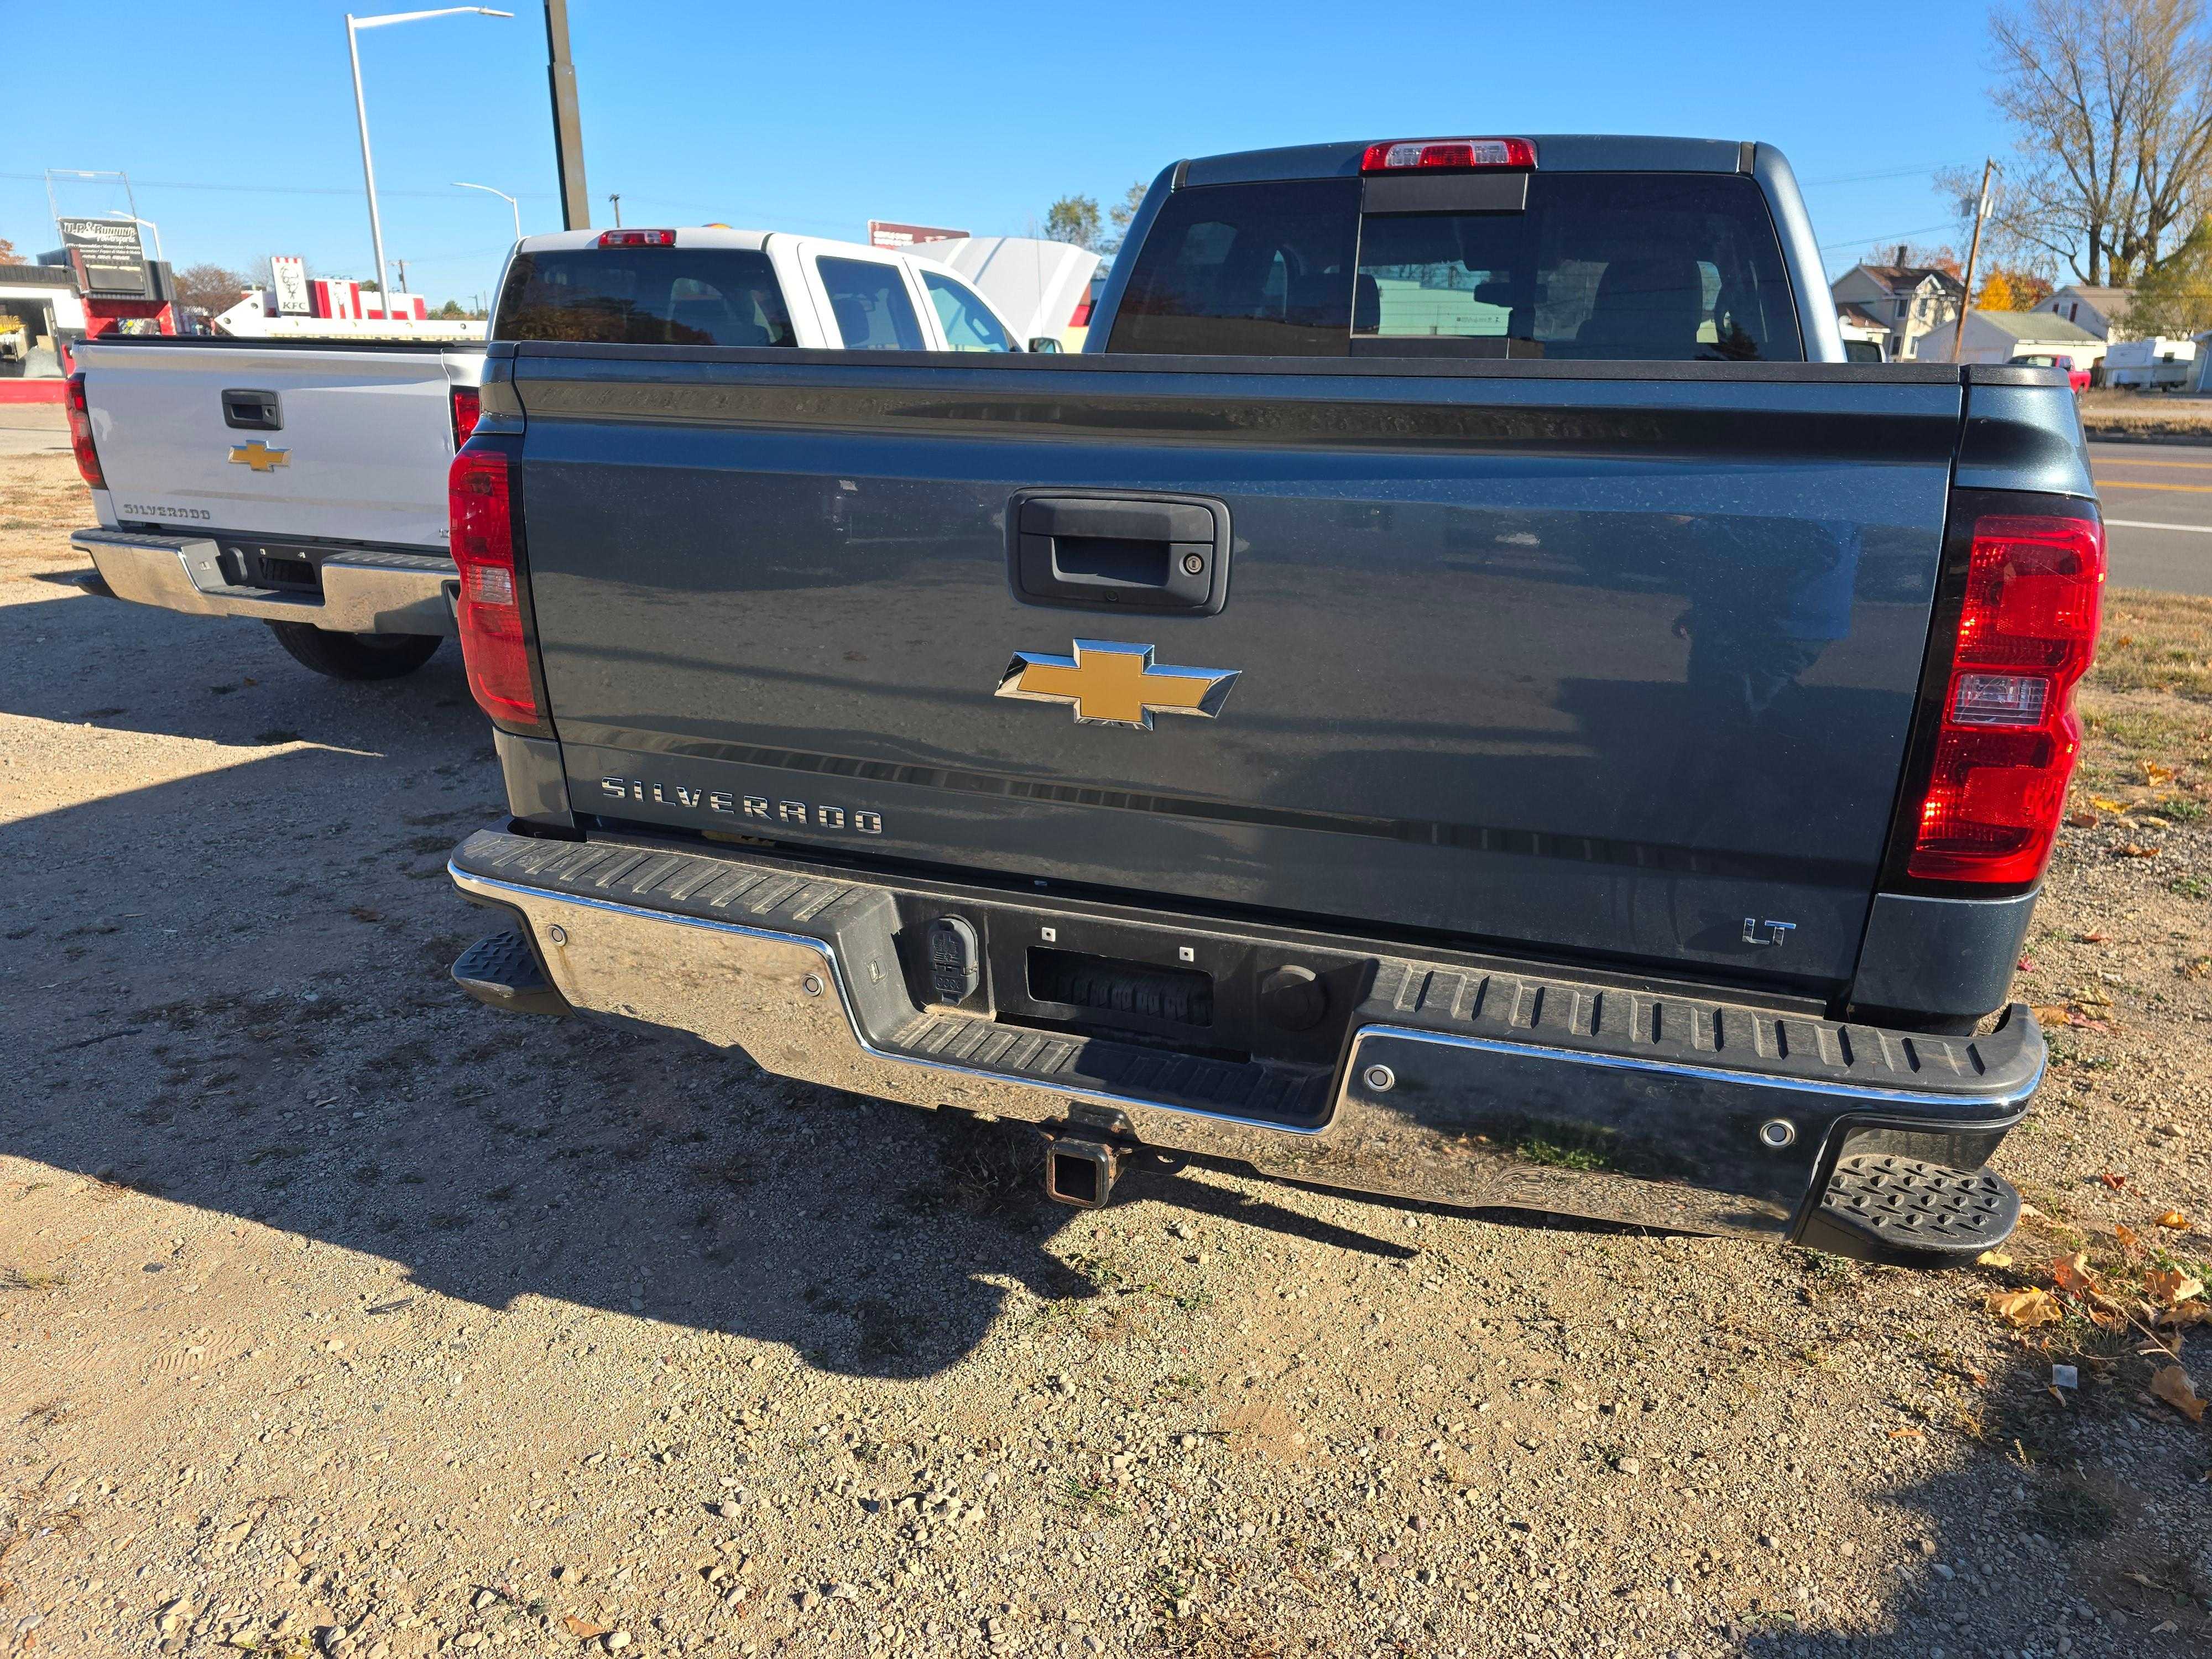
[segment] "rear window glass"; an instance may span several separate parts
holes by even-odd
[[[1112,351],[1223,355],[1346,355],[1360,191],[1357,179],[1331,179],[1178,190],[1168,198],[1146,239],[1117,313],[1109,348]]]
[[[1219,186],[1177,192],[1141,251],[1111,343],[1115,351],[1393,355],[1407,353],[1568,360],[1802,360],[1803,351],[1777,236],[1756,183],[1734,175],[1559,173],[1530,175],[1526,210],[1358,215],[1360,186],[1354,179]]]
[[[927,349],[921,326],[898,266],[867,260],[822,257],[817,264],[843,345],[849,349]]]
[[[793,346],[796,342],[780,287],[766,253],[737,248],[671,248],[553,250],[519,254],[510,267],[490,334],[493,339],[640,344]]]

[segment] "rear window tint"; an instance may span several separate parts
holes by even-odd
[[[1360,191],[1357,179],[1333,179],[1187,189],[1170,195],[1147,234],[1115,320],[1111,351],[1222,355],[1346,355]]]
[[[510,267],[490,333],[493,339],[640,344],[681,344],[765,347],[795,345],[795,337],[777,280],[767,255],[756,250],[680,248],[551,250],[519,254]]]
[[[1112,350],[1230,354],[1449,355],[1565,360],[1803,360],[1802,345],[1776,233],[1755,181],[1731,175],[1560,173],[1531,175],[1525,211],[1358,215],[1358,182],[1339,180],[1206,187],[1172,196],[1142,250],[1113,334]]]

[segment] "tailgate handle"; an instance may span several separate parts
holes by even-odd
[[[270,390],[225,389],[220,393],[225,423],[234,428],[254,430],[278,430],[282,428],[281,404],[277,392]]]
[[[1040,491],[1017,495],[1008,511],[1011,574],[1016,595],[1025,602],[1057,607],[1128,610],[1206,615],[1218,613],[1226,599],[1230,539],[1227,506],[1208,498],[1091,492]]]

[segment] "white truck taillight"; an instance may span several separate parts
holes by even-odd
[[[450,392],[450,414],[456,452],[467,443],[481,415],[481,395],[479,388],[471,386],[453,386]]]
[[[2047,863],[2081,740],[2070,694],[2094,659],[2106,571],[2103,526],[2094,518],[2004,514],[1974,520],[1963,601],[1928,778],[1922,791],[1906,873],[1916,879],[2025,886],[2039,878]]]
[[[1456,169],[1486,168],[1532,170],[1537,166],[1534,145],[1525,138],[1437,138],[1382,142],[1367,146],[1360,167],[1363,173],[1443,168]]]
[[[471,694],[496,726],[522,735],[546,737],[552,735],[533,674],[520,585],[520,520],[514,499],[514,465],[505,450],[479,443],[457,453],[449,473],[450,547],[460,575],[456,618]]]
[[[105,489],[106,485],[93,435],[84,372],[79,369],[68,378],[65,392],[67,420],[76,460],[83,480],[93,489]]]

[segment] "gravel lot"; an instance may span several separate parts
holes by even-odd
[[[2076,807],[2020,983],[2055,1025],[2059,1064],[2001,1163],[2038,1210],[2002,1267],[1928,1276],[1733,1243],[1404,1212],[1203,1173],[1133,1178],[1101,1213],[1042,1205],[1023,1144],[644,1039],[491,1014],[450,988],[447,964],[484,926],[442,878],[446,850],[501,809],[489,745],[451,650],[408,682],[345,688],[303,672],[254,624],[194,622],[82,594],[64,532],[88,514],[66,454],[0,462],[0,1654],[535,1654],[1850,1655],[2203,1654],[2212,1639],[2212,1427],[2152,1395],[2142,1331],[2100,1329],[2086,1299],[2021,1332],[1986,1306],[2075,1251],[2126,1309],[2159,1265],[2212,1255],[2212,601],[2118,597]],[[2212,1324],[2187,1329],[2180,1364],[2212,1395]],[[2049,1389],[2054,1358],[2079,1368],[2079,1389]]]

